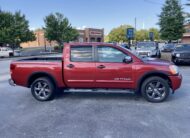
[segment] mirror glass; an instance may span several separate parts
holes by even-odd
[[[132,57],[130,56],[125,56],[123,62],[127,63],[131,63],[132,61]]]

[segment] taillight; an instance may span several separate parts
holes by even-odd
[[[11,64],[10,66],[10,70],[14,70],[16,67],[16,65],[15,64]]]

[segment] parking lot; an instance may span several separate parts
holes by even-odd
[[[142,98],[137,98],[132,94],[121,94],[117,93],[113,94],[95,93],[67,93],[58,95],[55,100],[47,102],[40,102],[35,100],[32,96],[29,89],[9,86],[7,81],[9,77],[9,66],[10,60],[0,61],[0,137],[65,137],[69,138],[82,137],[106,138],[135,137],[167,137],[176,138],[181,137],[186,138],[190,138],[190,96],[189,86],[190,78],[190,66],[180,66],[180,71],[183,76],[183,82],[181,88],[173,95],[171,94],[166,102],[155,104],[149,103]]]

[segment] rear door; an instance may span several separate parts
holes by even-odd
[[[91,88],[95,86],[95,71],[94,52],[94,47],[91,45],[81,45],[79,46],[69,46],[65,54],[66,54],[64,61],[64,79],[67,85],[67,87],[76,88]],[[68,53],[69,52],[71,53]]]
[[[96,87],[101,88],[132,88],[133,80],[132,63],[130,63],[128,64],[123,62],[124,57],[128,55],[122,51],[114,47],[106,46],[97,46],[96,51],[97,62],[96,63],[96,77],[95,75],[96,83]]]

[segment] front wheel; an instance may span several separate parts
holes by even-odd
[[[41,77],[43,78],[39,78],[34,81],[31,86],[31,92],[34,98],[38,100],[39,101],[46,101],[50,100],[54,98],[55,88],[55,87],[50,79],[45,77]]]
[[[155,103],[164,102],[162,101],[166,100],[169,95],[170,89],[169,85],[167,81],[159,77],[151,77],[147,79],[143,82],[141,89],[141,92],[143,96],[147,101]]]

